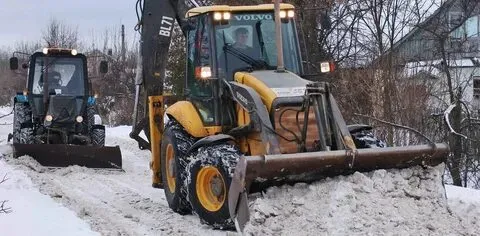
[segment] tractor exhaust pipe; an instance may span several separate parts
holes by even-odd
[[[281,27],[280,8],[280,4],[281,0],[274,0],[274,4],[275,24],[276,37],[277,53],[277,72],[284,72],[285,68],[284,65],[283,50],[282,31]]]

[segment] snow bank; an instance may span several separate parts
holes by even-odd
[[[13,210],[8,214],[0,214],[0,224],[1,234],[10,236],[23,235],[100,235],[91,230],[89,225],[77,217],[73,211],[69,210],[58,203],[48,196],[41,194],[38,190],[32,183],[29,177],[21,171],[13,169],[2,160],[0,160],[0,179],[7,173],[8,180],[0,185],[0,201],[7,200],[9,201],[5,204]]]
[[[470,224],[480,230],[480,190],[458,187],[456,186],[446,185],[449,209],[455,214],[459,216],[462,216],[462,220]]]
[[[400,235],[456,235],[460,234],[473,235],[477,234],[478,224],[478,216],[469,216],[460,218],[458,214],[449,212],[445,190],[442,184],[443,164],[433,168],[424,169],[420,167],[401,170],[379,170],[367,173],[358,173],[348,176],[342,176],[331,178],[308,185],[304,184],[298,184],[291,186],[274,187],[267,190],[263,197],[256,199],[250,204],[251,216],[250,221],[245,228],[245,232],[250,235],[382,235],[394,233]],[[478,206],[471,204],[471,212],[478,211]]]

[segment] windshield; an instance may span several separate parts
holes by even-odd
[[[57,57],[37,57],[35,61],[32,89],[33,94],[43,94],[45,82],[46,83],[50,94],[62,95],[81,96],[85,96],[85,90],[83,60],[80,58],[69,57],[65,58]]]
[[[277,63],[277,53],[275,37],[275,25],[273,12],[260,12],[256,13],[233,13],[228,25],[215,25],[216,47],[217,59],[219,66],[218,74],[226,73],[227,78],[231,79],[235,71],[250,67],[254,69],[259,66],[268,69],[275,68]],[[282,34],[285,68],[293,73],[300,74],[299,55],[297,47],[297,38],[294,29],[293,20],[289,20],[288,22],[282,23]]]

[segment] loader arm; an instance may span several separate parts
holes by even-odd
[[[133,125],[130,137],[137,141],[141,149],[151,149],[150,140],[150,128],[148,120],[151,115],[148,103],[148,97],[153,96],[162,96],[164,93],[163,89],[165,73],[172,33],[175,21],[179,24],[183,31],[187,23],[185,16],[186,12],[192,8],[205,5],[204,3],[197,0],[166,0],[162,1],[154,0],[137,0],[137,7],[138,23],[136,29],[141,35],[139,46],[135,83],[136,85],[135,102],[133,116]],[[156,98],[155,106],[159,108],[154,115],[158,127],[163,128],[163,118],[156,116],[158,115],[163,116],[163,98]],[[138,135],[143,129],[148,140],[144,139]],[[143,108],[143,116],[140,116],[139,110]]]

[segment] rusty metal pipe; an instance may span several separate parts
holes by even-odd
[[[345,174],[356,171],[370,171],[378,169],[404,168],[416,165],[437,165],[446,160],[449,150],[447,144],[436,144],[435,148],[429,145],[423,145],[399,147],[359,149],[355,156],[353,167],[349,169],[348,164],[351,154],[345,150],[322,152],[317,152],[256,156],[252,156],[246,157],[246,181],[258,178],[270,179],[285,176],[317,172],[323,176],[327,176]]]

